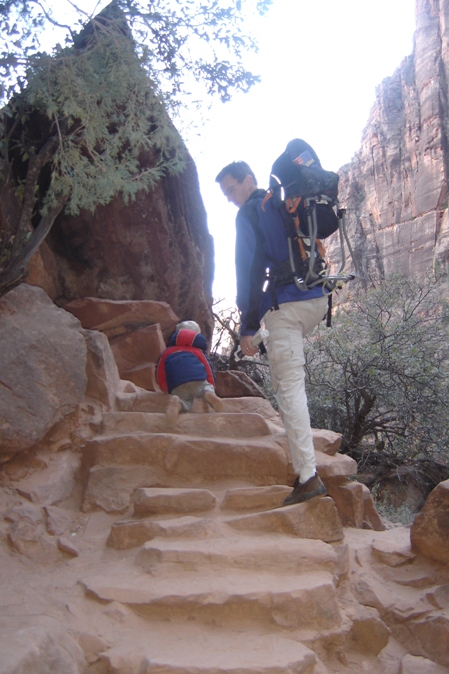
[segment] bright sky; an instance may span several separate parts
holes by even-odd
[[[260,47],[259,54],[248,59],[249,68],[261,75],[263,81],[247,94],[237,96],[227,104],[215,103],[199,137],[187,138],[188,146],[198,168],[202,195],[208,215],[209,229],[215,240],[215,279],[213,293],[215,298],[227,298],[229,306],[235,297],[234,252],[234,223],[237,208],[227,203],[215,181],[215,177],[221,168],[232,161],[242,159],[249,163],[258,177],[260,187],[267,187],[271,165],[292,138],[299,137],[310,143],[316,151],[325,169],[336,171],[348,162],[359,148],[362,134],[375,98],[375,90],[384,78],[392,75],[403,59],[412,52],[415,23],[415,0],[274,0],[273,6],[265,17],[259,20],[254,28]]]

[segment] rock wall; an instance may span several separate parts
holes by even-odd
[[[96,297],[115,300],[153,300],[167,302],[181,319],[194,319],[201,325],[205,336],[211,338],[213,322],[211,311],[214,262],[213,240],[208,230],[206,214],[200,193],[196,168],[190,157],[183,172],[176,176],[166,176],[150,193],[140,192],[133,203],[125,205],[119,196],[105,206],[98,207],[94,214],[84,211],[77,217],[62,215],[58,218],[46,242],[34,259],[30,270],[29,283],[42,286],[57,304],[63,305],[68,301],[84,297]],[[142,164],[154,165],[151,157],[147,157]]]
[[[31,261],[27,283],[41,287],[57,305],[63,306],[70,301],[86,297],[110,300],[149,300],[168,303],[180,320],[193,319],[198,322],[207,338],[211,338],[213,329],[212,302],[212,286],[214,270],[214,253],[213,240],[208,230],[206,214],[200,192],[196,166],[185,147],[185,162],[183,171],[176,175],[164,175],[149,192],[141,190],[133,202],[125,203],[120,193],[105,206],[98,207],[94,212],[82,211],[76,217],[60,214],[46,240]],[[3,245],[8,245],[20,216],[21,206],[16,191],[3,181],[0,185],[0,230],[3,234]],[[20,119],[14,127],[14,134],[32,137],[37,148],[42,145],[51,132],[51,124],[36,111]],[[145,172],[159,164],[160,153],[182,152],[182,141],[179,137],[179,147],[175,151],[167,139],[166,148],[154,147],[139,154],[139,170]],[[132,41],[132,35],[122,10],[112,1],[96,18],[107,22],[112,20],[115,27]],[[76,38],[74,50],[83,50],[94,27],[89,22]],[[17,180],[23,180],[25,167],[22,158],[15,158],[12,150],[12,170]],[[41,188],[45,192],[50,164],[39,176]]]
[[[413,53],[405,58],[394,74],[383,81],[376,91],[376,100],[363,134],[361,147],[351,162],[339,171],[341,200],[347,211],[348,229],[354,245],[358,275],[365,284],[374,278],[399,270],[406,274],[423,273],[433,264],[438,263],[447,272],[449,268],[449,226],[447,206],[448,138],[449,0],[416,0],[416,28]],[[331,258],[338,257],[334,241],[329,250]]]

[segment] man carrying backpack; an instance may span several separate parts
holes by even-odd
[[[283,280],[280,284],[264,290],[267,268],[272,270],[288,259],[289,255],[285,225],[274,199],[267,199],[267,193],[257,187],[257,180],[249,165],[239,160],[224,167],[216,178],[225,197],[239,208],[236,219],[236,253],[237,305],[241,313],[240,344],[243,355],[252,356],[259,350],[252,342],[262,320],[268,332],[267,348],[273,387],[275,391],[281,416],[287,434],[292,463],[297,477],[293,490],[285,499],[283,505],[291,505],[328,493],[316,471],[316,463],[305,386],[303,338],[316,327],[326,314],[327,298],[320,284],[309,290],[300,290],[291,279]]]

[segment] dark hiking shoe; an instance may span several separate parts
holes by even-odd
[[[318,496],[322,496],[327,494],[327,490],[317,473],[303,484],[299,483],[299,477],[295,482],[293,490],[285,499],[283,502],[283,506],[297,504],[309,500]]]

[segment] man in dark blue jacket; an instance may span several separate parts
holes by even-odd
[[[253,337],[259,331],[261,321],[268,332],[267,347],[272,382],[276,395],[280,412],[287,435],[292,462],[297,477],[292,493],[284,500],[284,505],[299,503],[327,493],[326,489],[316,471],[316,463],[305,386],[303,338],[326,316],[327,298],[321,285],[307,291],[299,290],[293,281],[275,288],[264,289],[267,270],[288,259],[288,246],[285,225],[273,199],[265,199],[266,191],[258,189],[255,176],[248,164],[240,161],[227,165],[216,177],[225,197],[239,208],[236,219],[236,253],[237,305],[241,313],[240,344],[243,355],[254,356],[258,349],[253,343]]]
[[[174,424],[180,412],[186,412],[190,411],[195,398],[204,398],[212,406],[215,411],[221,411],[223,407],[223,401],[215,394],[215,374],[207,354],[207,342],[197,323],[193,321],[185,321],[176,325],[176,331],[172,334],[167,347],[158,360],[156,374],[158,384],[162,391],[170,393],[171,397],[166,414],[169,422]]]

